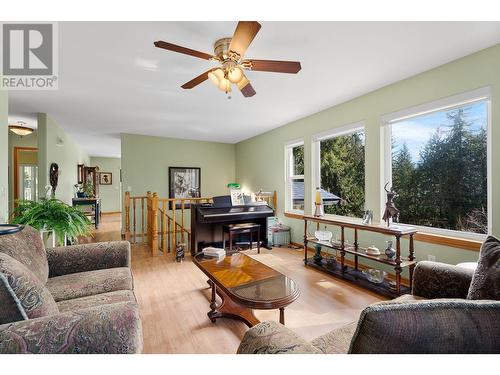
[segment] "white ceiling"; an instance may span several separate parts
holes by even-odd
[[[48,112],[91,156],[120,156],[120,132],[233,143],[256,135],[384,86],[493,45],[500,42],[500,22],[262,22],[262,28],[245,55],[259,59],[300,60],[303,68],[297,75],[262,72],[247,72],[257,95],[246,99],[238,92],[233,91],[231,100],[208,81],[191,90],[184,90],[179,87],[216,63],[155,48],[153,42],[161,39],[212,54],[215,39],[232,35],[237,22],[61,22],[59,26],[59,91],[13,91],[9,93],[9,120],[14,121],[19,117],[30,118],[37,112]]]

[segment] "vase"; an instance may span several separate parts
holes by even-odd
[[[392,247],[393,243],[393,241],[389,240],[390,241],[386,241],[387,245],[385,252],[386,255],[389,260],[394,260],[396,257],[396,250]]]

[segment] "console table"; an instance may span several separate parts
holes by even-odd
[[[418,231],[414,228],[398,226],[389,227],[378,225],[356,223],[335,218],[317,217],[310,215],[304,215],[304,262],[306,266],[310,266],[332,275],[349,281],[383,295],[390,297],[396,297],[402,294],[409,293],[411,289],[401,284],[401,271],[408,266],[411,286],[414,268],[416,264],[415,257],[414,240],[413,236]],[[360,246],[358,242],[358,231],[365,231],[394,236],[396,240],[396,259],[390,260],[381,250],[381,255],[371,255],[366,253],[366,248]],[[386,279],[380,284],[369,282],[363,273],[358,268],[358,257],[367,259],[394,267],[396,280],[394,289]],[[317,227],[322,224],[340,227],[341,236],[339,243],[320,241],[313,236],[308,235],[307,230],[309,222],[317,223]],[[325,259],[320,260],[308,257],[308,244],[329,248],[340,252],[340,265],[335,259],[335,262],[329,262]],[[409,237],[408,258],[401,257],[401,239],[404,235]],[[353,229],[354,233],[354,241],[352,245],[346,243],[345,228]],[[354,267],[348,266],[345,261],[346,254],[354,255]]]
[[[93,217],[94,219],[94,224],[96,229],[98,228],[100,221],[101,215],[100,202],[100,198],[74,198],[73,197],[72,202],[73,207],[80,206],[92,206],[92,212],[89,216]]]

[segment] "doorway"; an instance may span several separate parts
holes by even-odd
[[[29,147],[14,147],[14,161],[13,165],[14,177],[14,203],[18,200],[25,200],[38,201],[38,149]]]

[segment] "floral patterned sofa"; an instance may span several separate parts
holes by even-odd
[[[133,291],[133,282],[130,266],[130,243],[123,241],[96,243],[45,249],[38,231],[28,226],[16,233],[0,236],[0,353],[140,353],[142,349],[142,330],[138,307]]]
[[[426,353],[500,353],[500,280],[500,262],[497,255],[493,262],[496,266],[496,290],[486,298],[478,299],[467,299],[474,271],[442,263],[423,261],[418,263],[414,273],[413,294],[402,296],[391,301],[386,301],[373,304],[363,310],[358,321],[330,332],[309,342],[281,324],[271,321],[262,322],[247,331],[238,349],[238,354],[314,354],[357,353],[367,354],[380,353],[405,353],[409,354]],[[485,279],[482,274],[479,279]]]

